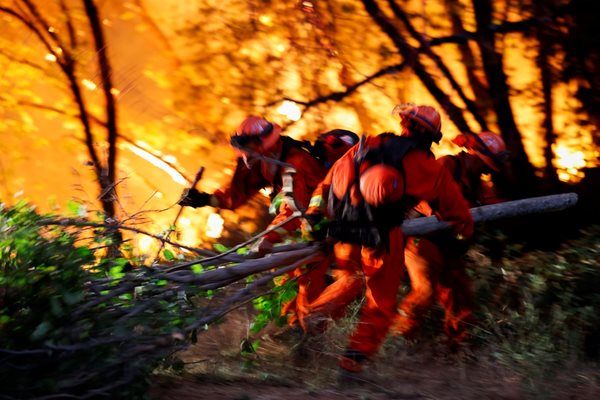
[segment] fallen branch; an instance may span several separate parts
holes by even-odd
[[[496,204],[477,207],[471,209],[472,216],[475,223],[478,223],[495,220],[545,212],[559,211],[574,206],[577,202],[578,197],[576,193],[561,194],[537,197],[505,202]],[[406,236],[421,236],[444,230],[450,229],[451,225],[447,222],[439,220],[434,216],[406,220],[402,226],[403,231]]]

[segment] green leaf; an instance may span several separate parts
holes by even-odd
[[[68,212],[73,215],[77,215],[79,210],[80,205],[81,204],[73,200],[69,200],[67,203],[66,207]]]
[[[225,246],[219,243],[215,243],[213,246],[215,250],[221,253],[228,251],[228,248]]]
[[[175,257],[172,251],[168,249],[165,249],[163,252],[163,254],[166,260],[170,261],[174,259]]]
[[[119,298],[123,300],[131,300],[133,299],[133,295],[130,293],[125,293],[119,296]]]
[[[248,253],[250,249],[250,248],[246,246],[239,248],[236,252],[236,254],[240,255],[244,255]]]
[[[80,258],[85,259],[91,258],[93,257],[93,253],[92,252],[89,248],[85,247],[78,247],[76,251],[77,254]]]
[[[114,266],[109,269],[109,276],[114,279],[121,279],[121,278],[126,275],[122,272],[123,267],[121,266]]]
[[[202,273],[204,271],[204,267],[200,264],[195,264],[191,266],[191,269],[193,273],[198,274]]]

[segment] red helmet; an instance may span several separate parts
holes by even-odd
[[[270,122],[263,118],[256,116],[249,116],[239,125],[231,139],[231,144],[235,147],[243,151],[245,147],[252,145],[252,149],[260,153],[262,153],[272,148],[278,141],[282,130],[280,126]]]
[[[360,191],[365,201],[369,204],[376,207],[395,202],[401,199],[404,194],[404,190],[403,186],[404,182],[402,176],[398,170],[390,166],[383,164],[377,164],[367,169],[360,177]]]
[[[473,134],[462,134],[453,139],[452,141],[459,146],[467,148],[472,153],[478,156],[488,166],[495,171],[500,171],[502,165],[507,155],[506,144],[500,135],[486,131],[485,130],[477,135]]]
[[[326,165],[330,166],[359,141],[358,135],[354,132],[342,129],[335,129],[319,135],[315,143],[315,149],[320,158],[324,161]]]
[[[441,116],[435,108],[427,105],[416,105],[412,103],[401,103],[403,104],[396,105],[392,112],[393,115],[399,117],[402,122],[412,121],[419,125],[432,135],[431,140],[438,144],[442,137],[441,126]]]

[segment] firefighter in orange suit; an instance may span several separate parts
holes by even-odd
[[[362,138],[360,142],[335,163],[314,193],[306,214],[307,227],[315,228],[327,223],[327,234],[336,241],[334,251],[338,272],[333,283],[310,305],[308,321],[316,320],[320,317],[338,317],[345,307],[364,289],[365,298],[357,327],[351,335],[345,352],[341,358],[340,365],[342,373],[360,372],[364,362],[378,351],[386,336],[396,312],[396,298],[404,270],[404,239],[401,226],[407,208],[423,199],[437,206],[440,217],[452,225],[455,233],[467,239],[472,234],[473,224],[468,205],[448,171],[436,162],[430,148],[432,142],[439,142],[442,136],[440,115],[433,107],[407,104],[398,107],[401,116],[402,136],[388,133]]]
[[[473,322],[474,295],[471,280],[467,274],[462,259],[466,250],[464,243],[458,243],[449,234],[440,234],[432,238],[407,238],[405,260],[411,284],[411,291],[400,303],[392,330],[396,334],[400,334],[407,338],[413,338],[435,298],[445,311],[444,328],[450,344],[453,348],[465,339]],[[459,185],[464,196],[472,207],[504,201],[499,196],[492,179],[482,180],[482,175],[500,176],[507,155],[505,143],[499,135],[489,132],[483,132],[478,135],[472,134],[461,134],[452,141],[468,151],[442,157],[437,161],[447,169]],[[426,203],[421,203],[411,212],[415,217],[433,215],[435,207],[431,207]]]
[[[295,170],[293,176],[293,205],[288,201],[277,201],[276,215],[270,226],[278,225],[292,215],[295,207],[306,209],[312,192],[325,176],[327,170],[324,162],[327,157],[339,156],[353,145],[359,139],[353,132],[342,130],[335,130],[321,136],[327,138],[319,143],[323,158],[321,162],[306,150],[291,144],[293,140],[281,135],[282,127],[259,116],[249,116],[240,125],[231,138],[231,144],[240,152],[233,176],[228,186],[211,194],[192,189],[187,189],[178,203],[183,206],[200,207],[209,206],[233,210],[244,204],[262,188],[271,187],[273,196],[280,195],[283,188],[282,172],[285,167],[280,163],[291,165]],[[290,324],[294,323],[295,303],[307,303],[322,291],[325,285],[324,272],[330,264],[332,260],[325,260],[310,271],[306,276],[297,271],[292,274],[299,276],[298,280],[300,296],[295,301],[285,305],[281,315],[291,312]],[[262,255],[272,249],[273,244],[281,242],[289,235],[300,227],[301,223],[298,219],[294,219],[267,234],[258,241],[253,250]],[[269,160],[278,160],[279,164]]]

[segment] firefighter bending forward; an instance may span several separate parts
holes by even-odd
[[[341,374],[361,372],[364,363],[378,351],[387,334],[396,312],[396,298],[404,271],[404,239],[401,228],[404,216],[409,207],[422,200],[435,204],[441,218],[451,224],[455,234],[468,239],[473,232],[473,223],[467,203],[448,171],[438,164],[429,149],[432,142],[439,142],[442,136],[440,115],[433,107],[408,104],[401,107],[402,136],[389,133],[366,137],[335,163],[314,193],[307,211],[308,227],[322,226],[321,219],[329,220],[328,233],[337,242],[333,247],[338,270],[334,281],[309,307],[309,320],[317,320],[321,317],[338,317],[347,305],[363,290],[365,298],[360,314],[360,319],[340,360]]]
[[[406,251],[406,267],[411,281],[411,291],[404,297],[399,306],[392,330],[393,334],[399,334],[409,339],[413,338],[420,327],[435,298],[444,310],[444,327],[450,347],[454,349],[468,337],[469,326],[473,324],[474,295],[471,280],[466,272],[463,259],[466,248],[463,243],[459,243],[450,234],[443,233],[427,238],[407,238]],[[505,169],[507,155],[505,143],[499,135],[491,132],[483,132],[477,135],[470,133],[460,135],[453,139],[454,143],[467,150],[458,154],[441,157],[438,162],[448,169],[471,207],[497,203],[504,200],[498,193],[507,194],[501,183],[511,179]],[[434,208],[425,203],[421,203],[411,212],[415,217],[433,215]],[[493,178],[486,180],[481,179],[484,174]],[[501,184],[494,185],[495,181]]]
[[[280,194],[283,188],[283,167],[255,155],[267,157],[290,165],[297,171],[293,175],[293,196],[296,206],[306,210],[312,192],[325,176],[327,170],[324,164],[308,152],[298,147],[287,145],[288,141],[281,135],[282,127],[257,116],[249,116],[241,123],[231,138],[231,143],[239,152],[234,173],[229,185],[210,194],[192,188],[185,191],[179,202],[181,206],[200,207],[208,206],[233,210],[244,204],[261,189],[268,187],[272,188],[273,198]],[[298,278],[299,294],[294,301],[285,305],[282,311],[282,315],[290,314],[289,323],[295,325],[297,310],[304,310],[306,304],[320,294],[325,286],[324,274],[331,263],[331,259],[325,259],[306,274],[299,270],[292,272]],[[339,156],[356,142],[351,131],[335,130],[321,136],[327,137],[323,152],[330,157]],[[301,220],[294,219],[279,228],[270,232],[260,239],[253,250],[261,255],[272,249],[273,244],[281,242],[288,235],[300,228]],[[293,206],[285,201],[281,201],[270,226],[278,225],[294,213]]]

